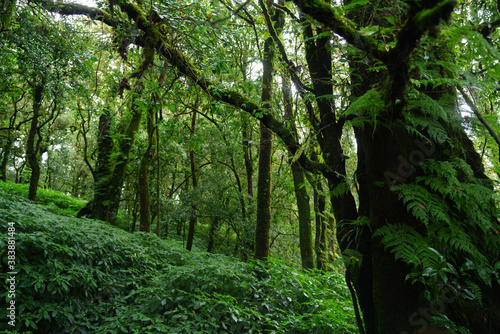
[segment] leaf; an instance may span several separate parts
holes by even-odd
[[[374,35],[374,34],[379,32],[380,31],[380,27],[378,25],[375,25],[371,26],[365,27],[359,30],[360,34],[364,36],[369,36]]]
[[[388,16],[390,17],[385,17],[385,18],[390,24],[394,26],[395,24],[395,17],[393,16]]]

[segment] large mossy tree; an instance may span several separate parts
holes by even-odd
[[[124,0],[115,0],[98,8],[42,0],[35,2],[49,11],[63,15],[83,15],[103,22],[117,32],[128,31],[127,42],[142,48],[142,63],[128,77],[133,82],[130,120],[124,128],[114,169],[94,199],[92,211],[95,217],[109,220],[108,207],[116,210],[134,138],[142,116],[144,91],[141,80],[147,68],[154,65],[151,57],[159,56],[188,81],[183,88],[192,91],[195,84],[212,100],[232,106],[259,120],[263,131],[271,130],[289,151],[290,160],[309,173],[320,174],[327,179],[338,242],[346,260],[347,283],[354,286],[353,295],[361,310],[360,329],[365,333],[395,334],[422,331],[432,324],[444,325],[453,330],[476,333],[498,333],[500,320],[500,243],[498,213],[493,172],[498,171],[498,147],[483,146],[479,155],[477,147],[496,130],[480,112],[493,114],[498,105],[499,53],[494,41],[498,41],[499,9],[496,2],[460,3],[453,1],[345,1],[341,4],[318,0],[295,0],[291,3],[266,3],[288,18],[281,38],[281,27],[265,16],[267,45],[275,44],[277,57],[274,61],[290,77],[298,96],[297,108],[303,116],[306,130],[300,133],[281,121],[280,103],[271,104],[269,95],[259,103],[235,80],[223,80],[215,70],[212,80],[199,53],[194,51],[189,42],[203,40],[202,33],[235,17],[251,26],[259,33],[248,2],[233,6],[223,2],[232,12],[230,16],[213,19],[211,12],[198,33],[180,43],[176,38],[171,13],[162,17],[162,9],[178,6],[172,2],[158,3],[156,7]],[[347,132],[355,135],[357,156],[355,178],[349,176],[347,161],[350,155],[342,144]],[[480,125],[463,117],[463,100],[476,114]],[[270,227],[266,224],[257,235],[264,235],[264,244],[257,244],[256,249],[268,249]],[[309,141],[317,142],[321,154],[313,159]],[[295,54],[289,46],[293,38],[300,39]],[[271,89],[272,81],[263,81],[262,92]],[[268,60],[269,52],[265,45],[263,60]]]

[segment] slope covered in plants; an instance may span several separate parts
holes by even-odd
[[[41,192],[37,201],[45,204],[35,204],[21,198],[22,187],[0,182],[0,211],[2,268],[6,268],[7,231],[9,222],[15,223],[16,251],[16,331],[24,333],[148,333],[355,333],[356,329],[349,293],[341,274],[331,273],[327,275],[302,273],[282,263],[271,263],[265,267],[255,263],[246,263],[224,256],[194,251],[188,252],[175,242],[160,239],[153,235],[140,233],[131,234],[99,221],[73,218],[70,213],[78,208],[74,200],[61,194]],[[0,318],[6,319],[6,307],[1,307]],[[6,285],[6,270],[2,270],[2,284]],[[1,300],[6,300],[6,292],[2,289]],[[0,328],[13,331],[12,327]]]

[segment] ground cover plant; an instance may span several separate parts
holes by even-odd
[[[349,292],[340,273],[321,274],[300,272],[284,263],[270,262],[265,267],[257,262],[245,263],[230,257],[197,251],[187,252],[177,242],[161,239],[151,234],[129,233],[102,222],[88,219],[79,219],[54,213],[52,205],[46,205],[51,199],[58,203],[73,202],[61,194],[39,192],[39,201],[45,205],[35,204],[20,197],[18,186],[2,183],[0,187],[0,222],[2,233],[0,252],[4,253],[7,248],[6,237],[9,222],[15,222],[17,274],[16,279],[16,329],[21,333],[303,333],[357,333]],[[0,317],[6,319],[6,308],[2,306]],[[2,284],[6,284],[6,270],[2,270]],[[7,266],[7,257],[2,255],[2,268]],[[2,291],[1,300],[7,300],[6,292]]]

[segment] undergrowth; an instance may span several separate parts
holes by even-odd
[[[3,184],[0,188],[0,226],[2,235],[0,251],[3,269],[8,265],[6,256],[8,223],[14,221],[16,232],[16,331],[24,333],[277,333],[357,333],[349,292],[341,274],[302,273],[276,260],[264,266],[258,263],[244,263],[230,257],[199,252],[186,252],[177,242],[160,239],[153,235],[138,233],[131,234],[101,222],[55,214],[53,208],[32,203],[20,197]],[[49,193],[39,192],[39,203],[64,203],[73,201]],[[7,270],[2,270],[2,284],[7,287]],[[6,307],[1,307],[0,318],[6,319]],[[7,292],[2,290],[0,298],[8,302]],[[2,322],[0,330],[15,330]]]
[[[46,209],[50,212],[66,216],[75,216],[78,211],[86,204],[86,201],[66,195],[60,192],[49,189],[38,188],[36,203],[46,206]],[[29,185],[27,184],[20,184],[8,182],[0,182],[0,191],[2,191],[9,196],[20,196],[28,199]]]

